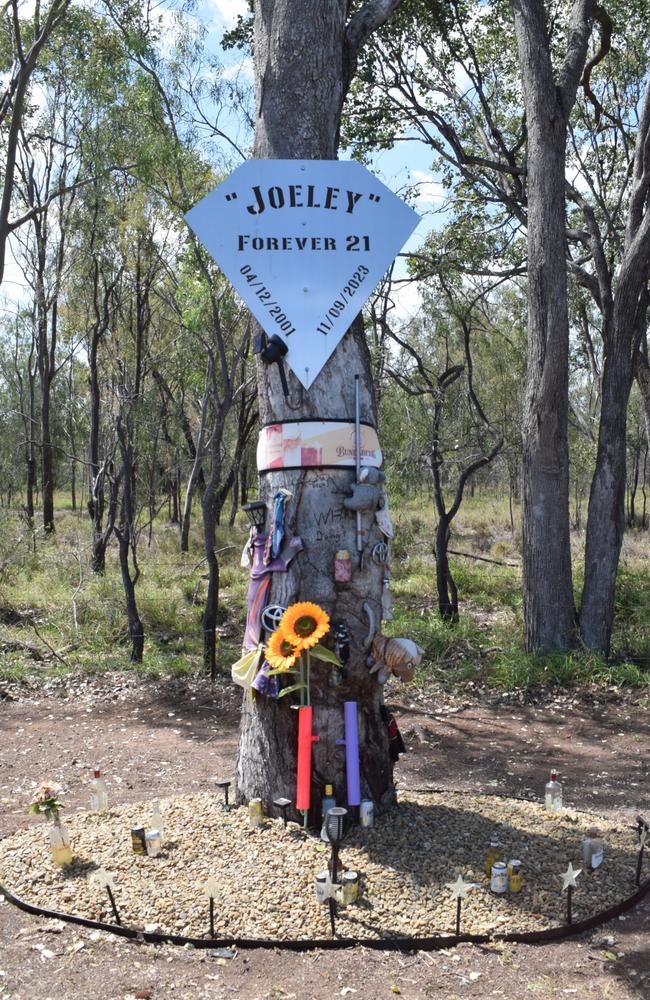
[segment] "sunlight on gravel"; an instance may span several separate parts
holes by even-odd
[[[341,849],[342,868],[360,873],[361,889],[358,903],[338,910],[337,931],[342,937],[371,938],[449,934],[454,932],[455,903],[448,885],[459,875],[476,884],[463,903],[462,933],[538,931],[564,922],[566,904],[561,875],[569,863],[581,868],[580,847],[585,831],[596,824],[605,838],[605,862],[598,870],[581,874],[573,898],[573,918],[577,922],[597,914],[634,894],[637,852],[634,831],[620,823],[566,809],[557,817],[538,803],[461,793],[404,792],[395,811],[378,819],[372,831],[351,830]],[[135,856],[131,850],[130,827],[150,824],[150,806],[137,804],[115,808],[103,816],[80,811],[65,818],[76,858],[71,866],[58,870],[49,859],[47,824],[16,833],[0,842],[0,882],[24,900],[42,907],[109,922],[113,919],[106,893],[88,878],[100,866],[115,876],[113,894],[125,925],[202,938],[208,934],[208,902],[199,887],[212,875],[220,886],[215,902],[216,936],[285,939],[329,937],[328,909],[314,900],[314,876],[326,867],[329,849],[291,823],[285,832],[279,820],[267,820],[261,829],[251,829],[245,808],[224,812],[216,796],[204,793],[161,800],[165,844],[160,858]],[[485,852],[494,832],[504,847],[504,859],[517,858],[522,861],[523,889],[519,894],[493,896],[484,873]]]

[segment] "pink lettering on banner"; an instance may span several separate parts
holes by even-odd
[[[313,467],[322,465],[322,449],[311,447],[301,447],[301,467]]]

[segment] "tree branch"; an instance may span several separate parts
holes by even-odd
[[[374,32],[386,22],[403,0],[368,0],[363,6],[349,21],[345,33],[345,48],[344,61],[346,81],[346,89],[353,77],[356,70],[357,59],[360,49],[370,36]]]
[[[564,111],[567,116],[575,101],[578,86],[583,74],[593,18],[595,11],[593,0],[575,0],[572,9],[568,35],[566,56],[559,77],[559,84],[558,89]]]

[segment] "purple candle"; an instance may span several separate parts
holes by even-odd
[[[353,701],[345,701],[344,708],[345,738],[336,742],[345,746],[346,758],[347,800],[349,806],[359,806],[361,801],[358,734],[358,722],[357,703]]]

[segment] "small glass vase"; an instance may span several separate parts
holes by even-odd
[[[61,823],[60,819],[55,817],[49,833],[50,845],[50,850],[53,862],[59,866],[64,866],[70,864],[73,859],[69,836],[66,828]]]

